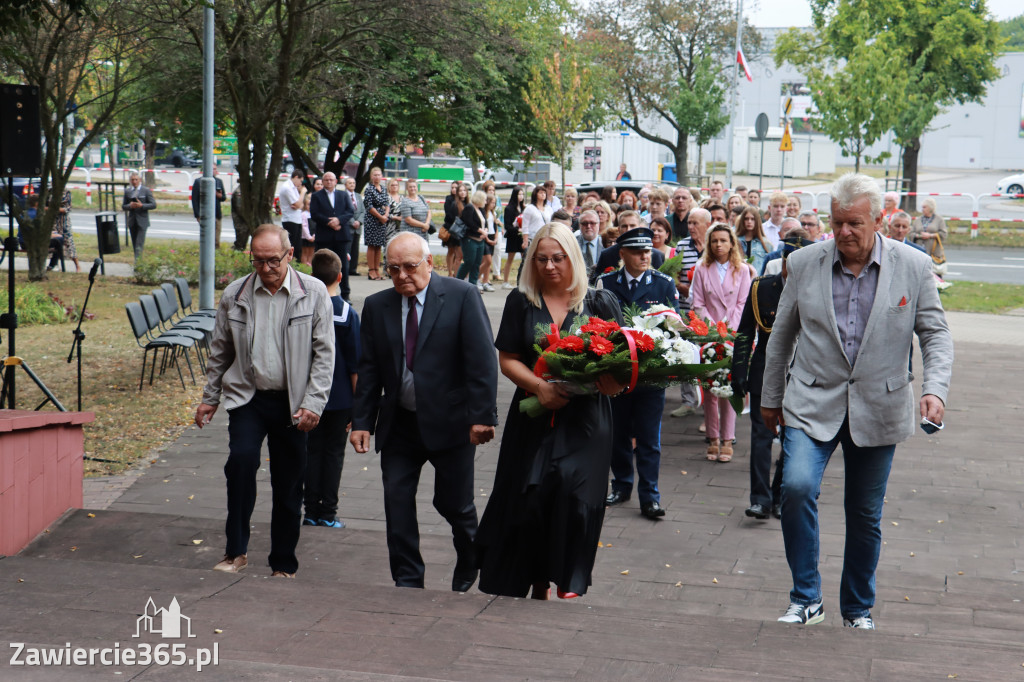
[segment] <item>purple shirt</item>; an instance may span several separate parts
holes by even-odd
[[[870,260],[857,277],[842,263],[838,246],[835,252],[832,273],[832,294],[835,316],[842,345],[850,364],[854,365],[875,297],[881,260],[881,236],[876,233]]]

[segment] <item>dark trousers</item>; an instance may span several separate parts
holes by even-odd
[[[352,240],[346,241],[337,241],[323,242],[318,240],[314,242],[316,250],[326,248],[332,251],[339,256],[342,265],[341,269],[342,279],[340,285],[340,296],[347,301],[350,299],[351,292],[349,278],[349,265],[348,261]]]
[[[336,410],[326,410],[322,413],[318,426],[308,433],[307,459],[304,494],[305,516],[310,519],[333,521],[336,517],[340,482],[343,466],[345,448],[348,438],[347,428],[352,416],[352,408]]]
[[[53,251],[48,266],[49,269],[55,268],[57,264],[63,260],[64,238],[62,237],[51,237],[49,247]]]
[[[302,237],[302,228],[301,223],[282,221],[282,226],[288,234],[291,245],[298,251],[301,251]]]
[[[141,257],[144,247],[146,232],[149,227],[140,227],[137,220],[128,220],[128,226],[131,240],[133,247],[135,261]]]
[[[611,466],[613,477],[611,485],[613,490],[629,495],[632,491],[634,479],[634,456],[636,464],[636,473],[639,478],[637,488],[640,505],[660,500],[658,478],[660,466],[660,441],[661,423],[665,400],[665,389],[638,388],[634,392],[622,395],[612,400],[613,420],[614,424]],[[632,444],[632,438],[636,438],[636,449]]]
[[[751,446],[750,467],[750,505],[760,504],[767,508],[781,502],[781,486],[784,455],[780,455],[774,477],[769,485],[771,471],[773,435],[764,423],[761,413],[761,394],[750,393]]]
[[[415,498],[422,467],[429,461],[435,469],[433,506],[452,526],[453,542],[457,554],[456,573],[470,571],[475,564],[472,546],[477,530],[478,520],[473,495],[475,446],[470,444],[442,450],[428,450],[422,442],[415,414],[400,408],[396,412],[388,444],[382,450],[381,457],[387,532],[387,539],[392,577],[398,587],[424,587],[425,566],[419,550],[419,534]]]
[[[360,256],[360,245],[359,234],[356,233],[351,243],[350,255],[350,259],[348,262],[349,275],[353,275],[357,274],[358,267]]]
[[[298,566],[295,550],[299,539],[302,507],[302,489],[306,457],[307,434],[292,426],[287,392],[257,392],[248,404],[229,410],[229,456],[224,468],[227,482],[227,519],[225,529],[227,540],[226,555],[233,556],[247,553],[250,530],[250,521],[257,495],[256,477],[260,466],[260,454],[263,442],[267,440],[270,459],[270,477],[272,490],[271,549],[268,559],[271,570],[294,573]]]

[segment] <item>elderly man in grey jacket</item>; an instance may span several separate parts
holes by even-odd
[[[246,567],[250,521],[256,498],[256,479],[263,442],[268,439],[272,493],[271,546],[269,561],[273,577],[294,577],[298,564],[295,551],[299,538],[307,435],[317,424],[330,393],[334,367],[333,307],[324,284],[289,267],[293,252],[286,230],[274,225],[260,225],[251,237],[251,261],[256,272],[229,284],[220,300],[207,368],[207,384],[194,421],[201,428],[209,422],[222,401],[229,414],[229,454],[225,467],[227,485],[226,553],[214,569],[234,573]]]
[[[848,173],[832,187],[831,217],[835,238],[801,249],[787,260],[788,275],[767,347],[761,403],[765,425],[773,432],[783,423],[782,531],[793,582],[789,608],[779,621],[807,625],[824,620],[818,558],[819,539],[817,499],[826,465],[838,445],[842,444],[845,468],[846,538],[839,601],[845,626],[874,630],[870,611],[875,599],[875,573],[881,547],[881,519],[885,490],[896,446],[915,432],[917,417],[941,425],[952,371],[953,343],[931,272],[930,259],[919,251],[880,236],[882,196],[873,179]],[[919,338],[923,365],[922,396],[916,409],[908,361],[914,334]]]

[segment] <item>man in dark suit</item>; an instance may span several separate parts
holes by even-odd
[[[354,177],[347,177],[344,182],[345,190],[353,202],[354,209],[354,213],[352,225],[352,240],[350,252],[349,275],[357,275],[360,252],[360,238],[361,228],[365,218],[365,209],[363,197],[356,192],[356,182]]]
[[[477,579],[473,546],[478,521],[474,500],[474,448],[493,439],[497,416],[496,401],[497,367],[490,324],[481,298],[475,288],[462,280],[432,275],[432,260],[426,240],[410,231],[395,236],[388,245],[387,264],[394,288],[367,297],[362,313],[361,346],[364,352],[360,360],[350,441],[358,453],[368,452],[371,432],[376,434],[375,446],[381,454],[390,567],[396,586],[424,588],[424,563],[420,553],[415,495],[423,465],[429,461],[435,468],[434,507],[451,524],[457,557],[451,589],[466,592]]]
[[[146,232],[150,224],[149,211],[157,208],[153,192],[142,184],[140,173],[132,171],[129,177],[129,186],[125,188],[122,207],[127,213],[126,221],[132,241],[135,260],[140,259],[144,247]]]
[[[589,285],[594,286],[598,276],[597,265],[600,255],[603,250],[603,246],[599,231],[600,220],[598,214],[592,210],[588,210],[581,213],[579,217],[580,231],[575,235],[584,256],[584,261],[587,268]]]
[[[660,506],[660,493],[658,489],[658,476],[660,465],[661,420],[665,402],[665,388],[641,387],[613,399],[613,439],[611,492],[605,500],[608,507],[620,504],[630,499],[634,478],[634,454],[639,482],[637,487],[641,514],[653,521],[666,513]],[[623,308],[634,304],[644,309],[661,304],[678,311],[677,295],[673,278],[652,269],[653,231],[645,227],[637,227],[621,234],[617,240],[624,265],[622,269],[599,276],[599,286],[615,294]]]
[[[313,195],[310,204],[310,215],[316,226],[315,237],[315,249],[326,248],[336,253],[342,261],[342,278],[340,293],[343,299],[349,300],[351,292],[349,281],[349,252],[352,239],[352,226],[355,209],[347,192],[336,190],[337,178],[333,172],[327,172],[322,177],[324,188]]]
[[[225,187],[223,182],[218,176],[218,170],[215,166],[212,171],[215,184],[215,234],[214,247],[219,250],[222,227],[222,204],[226,198]],[[198,177],[193,181],[191,193],[191,202],[195,219],[200,221],[201,205],[201,183],[202,177]]]

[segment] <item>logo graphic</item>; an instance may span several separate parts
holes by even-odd
[[[144,614],[137,619],[137,628],[133,638],[139,638],[144,631],[154,634],[159,634],[164,638],[182,638],[183,622],[185,635],[190,638],[197,637],[191,631],[191,619],[181,614],[180,606],[175,596],[167,608],[157,608],[151,596],[146,603]]]

